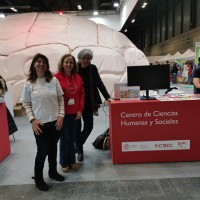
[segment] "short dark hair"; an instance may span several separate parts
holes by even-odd
[[[45,77],[47,82],[50,82],[52,80],[53,76],[49,69],[49,63],[48,59],[45,55],[38,53],[33,57],[33,59],[30,66],[28,78],[27,81],[28,79],[31,83],[35,83],[37,79],[37,75],[36,71],[34,67],[34,65],[37,61],[39,58],[43,59],[47,66],[47,69],[46,69],[44,77]]]

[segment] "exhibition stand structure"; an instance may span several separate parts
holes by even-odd
[[[152,101],[144,100],[118,100],[114,101],[109,104],[110,130],[110,144],[113,164],[134,163],[163,162],[192,161],[200,161],[200,150],[199,145],[200,139],[200,135],[196,129],[199,122],[200,104],[200,100],[194,98],[190,100],[176,99],[167,101],[151,100]]]
[[[2,104],[0,101],[0,162],[6,158],[10,153],[11,152],[10,148],[10,144],[8,128],[7,115],[6,110],[6,106],[4,102]]]

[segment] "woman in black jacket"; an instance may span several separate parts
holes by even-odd
[[[14,134],[18,129],[14,120],[8,108],[7,107],[6,105],[7,117],[8,123],[9,135]],[[0,74],[0,96],[4,96],[5,94],[8,90],[6,83],[6,82]]]
[[[174,63],[173,67],[172,68],[171,73],[173,77],[172,83],[175,84],[177,84],[177,80],[178,68],[177,63]]]
[[[93,57],[93,52],[89,49],[82,49],[78,54],[78,61],[79,59],[78,67],[78,71],[79,75],[82,77],[84,87],[85,95],[85,100],[84,109],[82,114],[83,124],[83,128],[81,132],[81,122],[80,125],[79,132],[77,135],[77,140],[76,144],[77,148],[78,156],[77,158],[79,162],[83,161],[84,157],[83,156],[83,146],[91,132],[93,128],[93,115],[97,112],[99,107],[102,102],[99,92],[100,91],[106,100],[111,101],[111,98],[107,91],[106,87],[102,81],[97,69],[98,68],[94,65],[90,63]]]

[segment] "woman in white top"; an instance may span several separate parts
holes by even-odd
[[[183,83],[186,83],[188,80],[188,74],[189,68],[188,67],[188,63],[184,63],[186,64],[183,66],[182,76],[183,80]]]
[[[37,154],[36,154],[34,171],[35,177],[35,182],[36,186],[39,190],[46,191],[48,190],[48,186],[45,182],[43,178],[43,170],[46,157],[48,156],[49,166],[49,177],[58,181],[64,181],[64,177],[60,175],[57,171],[57,143],[59,139],[60,135],[60,131],[62,127],[63,123],[64,113],[64,105],[63,92],[60,85],[58,81],[52,74],[49,69],[49,63],[47,57],[41,54],[36,54],[33,58],[29,71],[29,75],[27,80],[24,85],[20,100],[23,104],[26,110],[26,113],[32,126],[37,146]]]

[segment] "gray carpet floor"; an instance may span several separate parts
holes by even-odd
[[[112,181],[78,182],[56,184],[56,183],[50,185],[50,190],[47,192],[42,192],[38,190],[32,185],[2,186],[0,188],[0,200],[6,199],[13,200],[23,199],[30,200],[52,200],[56,199],[63,200],[69,199],[68,200],[109,200],[141,200],[145,199],[152,200],[199,200],[200,198],[200,178],[180,178],[172,179],[165,179],[143,180]]]

